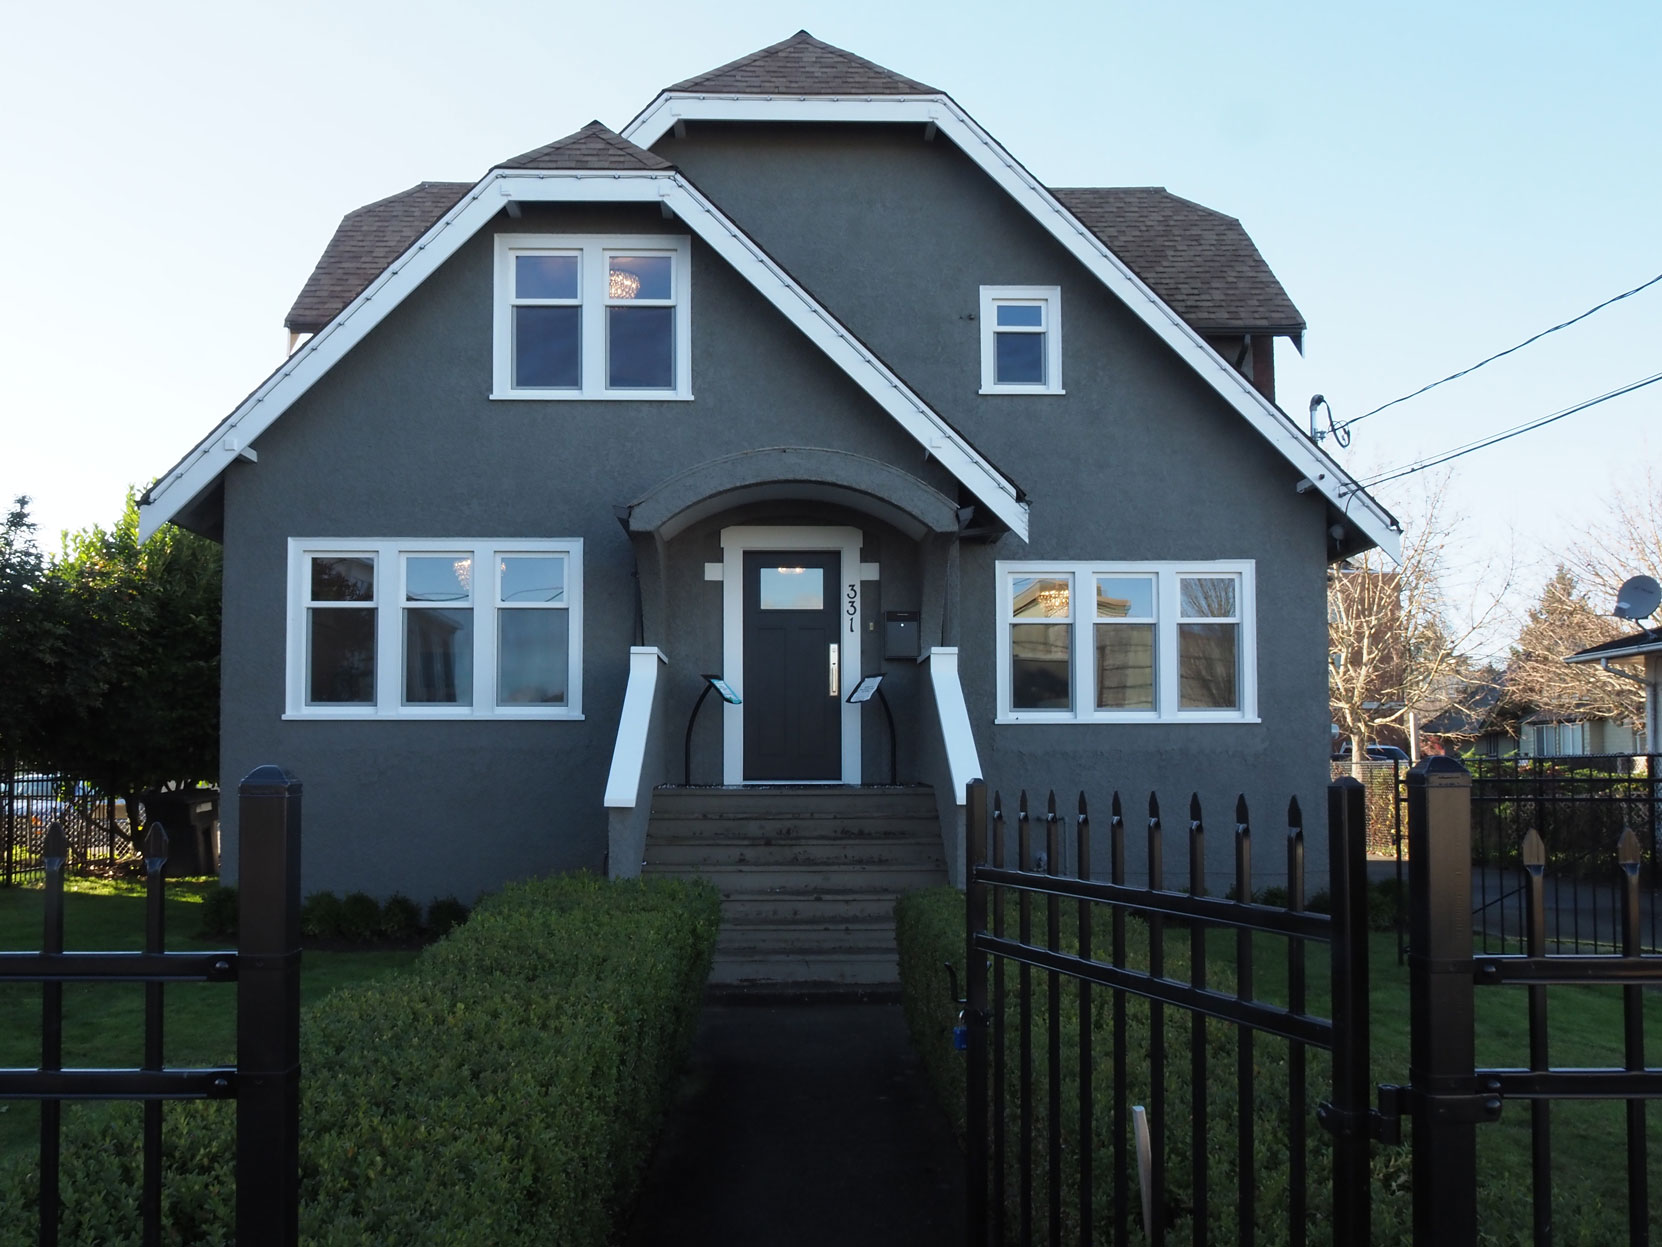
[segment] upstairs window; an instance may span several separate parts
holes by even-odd
[[[671,235],[630,237],[501,234],[497,236],[493,398],[532,399],[690,399],[690,240]]]
[[[1063,394],[1061,372],[1060,292],[1058,287],[983,287],[980,292],[982,393]]]

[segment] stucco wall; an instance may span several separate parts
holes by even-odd
[[[1223,888],[1236,793],[1246,792],[1259,828],[1258,871],[1267,883],[1283,874],[1286,801],[1297,794],[1319,855],[1328,757],[1325,509],[1318,496],[1296,494],[1297,475],[1235,411],[942,136],[926,142],[921,127],[773,126],[696,123],[656,146],[862,336],[1029,495],[1032,540],[963,547],[960,668],[987,779],[1006,791],[1059,789],[1070,809],[1082,785],[1105,816],[1111,790],[1121,788],[1140,828],[1150,789],[1160,792],[1168,820],[1186,826],[1189,794],[1198,790],[1214,836],[1213,885]],[[1020,559],[1252,559],[1257,581],[1259,723],[995,725],[995,560]],[[981,396],[978,305],[982,284],[1058,285],[1061,290],[1064,396]],[[1184,879],[1186,852],[1179,842],[1168,853],[1168,870]]]
[[[635,618],[633,554],[613,511],[694,463],[763,445],[803,445],[856,452],[901,467],[951,495],[955,486],[899,427],[718,258],[695,241],[692,260],[693,402],[490,402],[492,240],[483,233],[464,247],[258,440],[259,463],[235,465],[227,475],[222,772],[228,785],[260,763],[279,761],[306,784],[305,887],[470,896],[524,873],[603,865],[607,827],[601,799],[626,678]],[[286,557],[290,538],[569,538],[585,540],[584,722],[283,720]],[[646,639],[670,657],[666,703],[684,722],[686,681],[698,651],[719,635],[719,619],[687,617],[677,597]],[[679,228],[654,210],[529,208],[520,222],[499,218],[501,227],[530,231],[639,233]],[[702,549],[683,566],[687,601],[704,593]],[[227,803],[226,874],[235,878],[235,803]],[[886,529],[873,523],[871,539],[886,562]]]

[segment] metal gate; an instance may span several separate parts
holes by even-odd
[[[968,791],[967,966],[968,1225],[971,1245],[1166,1243],[1169,1234],[1199,1243],[1305,1243],[1312,1228],[1337,1243],[1367,1243],[1369,1234],[1369,1138],[1380,1119],[1369,1112],[1368,977],[1363,789],[1347,778],[1330,787],[1328,816],[1331,916],[1310,910],[1304,867],[1305,839],[1297,801],[1288,807],[1285,895],[1253,904],[1252,833],[1244,798],[1235,808],[1233,898],[1206,896],[1206,835],[1198,799],[1191,799],[1187,829],[1188,890],[1168,889],[1164,877],[1165,838],[1157,800],[1148,799],[1145,881],[1127,882],[1127,828],[1116,792],[1107,829],[1108,879],[1093,879],[1091,825],[1084,793],[1066,843],[1053,796],[1035,818],[1020,797],[1012,847],[1001,800],[977,781]],[[1333,1083],[1328,1097],[1310,1094],[1309,1049],[1332,1052]],[[1208,1070],[1217,1061],[1235,1065],[1233,1102],[1211,1095]],[[1331,1148],[1310,1147],[1313,1120],[1332,1133]],[[1311,974],[1307,957],[1325,944],[1330,956]],[[1042,931],[1034,931],[1035,901],[1042,903]],[[1331,1019],[1318,1015],[1318,999],[1330,1002]]]
[[[1362,786],[1346,777],[1327,790],[1331,916],[1312,913],[1303,870],[1304,835],[1296,802],[1289,806],[1286,895],[1253,897],[1251,831],[1244,799],[1235,810],[1235,882],[1229,899],[1206,896],[1205,831],[1197,800],[1189,805],[1187,890],[1166,887],[1160,809],[1150,797],[1143,882],[1127,883],[1125,823],[1116,793],[1108,825],[1108,881],[1093,878],[1090,822],[1083,794],[1068,845],[1053,800],[1034,818],[1020,798],[1012,847],[1001,802],[976,784],[969,791],[966,1007],[969,1241],[975,1247],[1144,1242],[1365,1244],[1371,1241],[1370,1142],[1399,1142],[1403,1118],[1411,1122],[1412,1241],[1418,1247],[1476,1247],[1482,1194],[1493,1179],[1479,1163],[1478,1127],[1527,1110],[1529,1189],[1492,1195],[1487,1230],[1493,1239],[1498,1198],[1529,1207],[1519,1240],[1550,1247],[1567,1190],[1553,1186],[1553,1104],[1564,1100],[1620,1103],[1624,1126],[1598,1142],[1599,1160],[1621,1177],[1620,1213],[1596,1240],[1646,1247],[1653,1241],[1651,1101],[1662,1098],[1662,1066],[1646,1062],[1647,1002],[1654,1025],[1662,957],[1645,933],[1644,847],[1633,826],[1622,828],[1615,853],[1621,917],[1604,946],[1592,949],[1549,921],[1552,845],[1532,827],[1517,852],[1524,922],[1521,937],[1498,952],[1473,942],[1472,778],[1458,760],[1432,757],[1409,772],[1409,1066],[1405,1083],[1379,1086],[1379,1111],[1370,1111],[1366,850]],[[1620,995],[1607,1044],[1621,1062],[1593,1067],[1549,1043],[1548,990],[1604,984]],[[1511,1064],[1477,1065],[1480,988],[1527,992],[1524,1020],[1489,1026],[1488,1048],[1514,1046]],[[1233,1096],[1213,1093],[1208,1063],[1234,1060]],[[1332,1052],[1332,1082],[1312,1085],[1309,1049]],[[1310,1147],[1312,1119],[1331,1134],[1331,1148]],[[1328,964],[1307,963],[1307,949],[1325,942]],[[1285,949],[1280,975],[1263,944]]]

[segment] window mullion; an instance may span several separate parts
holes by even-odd
[[[497,675],[495,659],[498,606],[500,598],[498,553],[490,548],[478,547],[473,550],[474,566],[472,602],[474,613],[474,662],[472,715],[477,716],[494,715],[498,704]]]
[[[1072,648],[1075,668],[1074,719],[1087,719],[1094,716],[1096,709],[1095,676],[1095,582],[1089,564],[1076,564],[1070,568],[1073,584],[1070,599],[1073,627]],[[1090,611],[1085,610],[1087,600],[1091,605]]]
[[[1180,609],[1179,576],[1173,571],[1164,568],[1157,575],[1158,597],[1158,613],[1156,631],[1158,682],[1156,693],[1156,713],[1161,719],[1174,718],[1180,702],[1179,617]]]
[[[404,666],[402,601],[404,594],[404,573],[403,562],[396,547],[375,547],[376,579],[376,714],[396,717],[402,708],[402,675]]]
[[[581,274],[581,363],[580,392],[586,395],[602,392],[607,388],[606,363],[606,340],[607,262],[604,248],[592,243],[582,247]]]

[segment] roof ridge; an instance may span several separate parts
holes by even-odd
[[[795,88],[782,84],[776,89],[751,84],[712,87],[713,82],[795,48],[806,47],[836,59],[845,67],[873,74],[898,86],[908,93],[941,94],[937,89],[845,49],[817,38],[804,28],[787,38],[671,85],[664,92],[693,92],[713,88],[721,93],[754,94],[795,93]],[[862,94],[858,87],[832,92],[832,94]],[[809,90],[801,93],[812,95],[825,93]]]
[[[350,210],[344,216],[349,217],[384,206],[419,193],[430,188],[439,188],[454,189],[458,192],[474,186],[476,182],[455,182],[424,179],[416,184],[372,202]]]
[[[608,152],[629,162],[630,167],[655,170],[673,168],[672,164],[654,153],[635,144],[596,118],[571,133],[497,163],[496,168],[553,167],[547,163],[564,151],[580,148],[585,142],[601,144]],[[574,168],[591,166],[573,164]]]
[[[1218,217],[1224,220],[1239,223],[1239,218],[1171,191],[1166,186],[1074,186],[1070,187],[1046,187],[1054,195],[1065,194],[1070,192],[1115,191],[1155,191],[1171,199]]]

